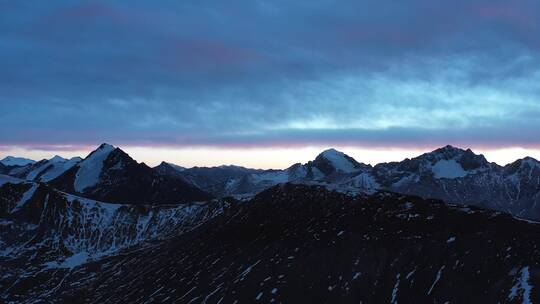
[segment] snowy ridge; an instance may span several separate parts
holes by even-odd
[[[40,210],[32,208],[32,212],[40,212],[39,222],[34,224],[22,219],[7,220],[3,225],[9,228],[0,233],[7,242],[0,244],[0,257],[11,259],[25,259],[37,251],[41,255],[33,257],[46,268],[71,268],[88,261],[115,254],[124,249],[151,240],[165,238],[191,230],[207,220],[223,212],[222,202],[210,203],[193,203],[188,205],[164,206],[141,206],[105,203],[58,192],[43,186],[33,184],[31,189],[27,190],[12,212],[16,212],[23,208],[25,204],[37,191],[46,192],[45,198],[40,203]],[[13,236],[8,237],[4,232]]]
[[[74,183],[74,188],[76,192],[82,193],[86,188],[91,187],[98,183],[101,172],[102,171],[103,163],[109,155],[109,154],[116,148],[110,145],[104,144],[91,154],[79,164],[79,169],[78,169]]]
[[[19,157],[8,156],[0,160],[0,164],[1,163],[7,166],[24,166],[26,165],[35,163],[35,161],[30,159]]]
[[[47,182],[59,176],[65,172],[79,163],[82,159],[78,157],[75,157],[68,160],[60,157],[56,156],[48,160],[27,174],[26,179],[32,181],[38,181]]]

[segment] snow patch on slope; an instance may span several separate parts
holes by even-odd
[[[45,170],[50,166],[51,166],[51,163],[47,161],[42,165],[29,172],[26,176],[26,179],[29,180],[35,180],[35,179],[39,174]]]
[[[28,173],[26,177],[27,180],[36,180],[39,175],[39,181],[47,182],[59,176],[63,173],[71,168],[81,161],[81,158],[75,157],[69,160],[56,156],[43,164]]]
[[[89,260],[89,256],[88,253],[84,252],[79,252],[65,259],[62,263],[58,263],[57,261],[53,261],[45,263],[46,269],[65,268],[67,268],[72,269],[76,267],[84,264]]]
[[[0,186],[1,186],[7,183],[17,184],[23,182],[23,180],[13,177],[6,175],[4,175],[0,174]]]
[[[38,187],[38,184],[34,183],[31,188],[24,193],[21,199],[15,206],[12,210],[11,213],[15,212],[21,209],[28,201],[33,195],[35,191]]]
[[[40,177],[40,181],[47,182],[54,179],[73,167],[74,166],[78,164],[81,160],[81,158],[77,157],[71,158],[73,159],[63,161],[63,162],[54,163],[53,167],[49,169]]]
[[[102,145],[99,149],[95,151],[79,164],[79,169],[76,175],[74,183],[74,187],[75,191],[82,193],[86,188],[91,187],[97,184],[103,167],[103,163],[109,155],[115,148],[110,145]]]
[[[379,183],[368,173],[363,173],[356,176],[352,179],[352,185],[361,189],[366,193],[373,193],[377,191],[380,187]]]
[[[435,163],[432,168],[433,173],[435,178],[450,178],[448,179],[464,177],[468,174],[459,163],[452,159],[450,160],[440,160]]]
[[[532,303],[531,299],[531,295],[532,287],[528,280],[530,280],[529,267],[524,267],[520,272],[520,276],[517,280],[516,284],[512,287],[511,292],[507,298],[512,301],[518,296],[518,292],[521,292],[522,303],[527,304]]]

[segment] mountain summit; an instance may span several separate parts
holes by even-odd
[[[188,183],[182,177],[162,174],[160,171],[149,167],[143,163],[138,163],[126,153],[120,149],[108,144],[102,144],[78,164],[51,182],[53,186],[61,190],[94,199],[98,200],[122,203],[149,204],[160,204],[181,203],[206,200],[212,198],[209,194],[193,185]]]
[[[367,165],[358,163],[355,159],[340,151],[336,150],[332,148],[333,149],[328,149],[319,154],[313,162],[313,165],[319,169],[322,172],[327,175],[337,172],[344,173],[351,173],[368,167]]]

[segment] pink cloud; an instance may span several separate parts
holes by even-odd
[[[174,67],[187,67],[191,66],[206,67],[211,67],[215,65],[224,66],[241,66],[253,62],[261,61],[264,56],[258,52],[216,40],[204,40],[175,38],[164,43],[160,52],[163,56],[161,59],[165,65],[171,65]]]
[[[499,3],[492,3],[476,6],[473,11],[480,17],[491,20],[501,21],[522,28],[529,28],[533,26],[537,23],[539,17],[535,9],[520,1],[509,1],[511,2]]]

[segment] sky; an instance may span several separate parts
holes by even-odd
[[[283,168],[292,163],[311,159],[324,148],[335,147],[366,163],[399,160],[448,144],[472,149],[502,164],[527,155],[540,158],[540,1],[459,0],[451,1],[339,1],[179,1],[12,1],[0,0],[0,156],[15,154],[39,159],[58,154],[66,156],[85,155],[103,141],[119,146],[139,160],[153,165],[165,160],[188,166],[199,165],[237,164],[260,168]]]

